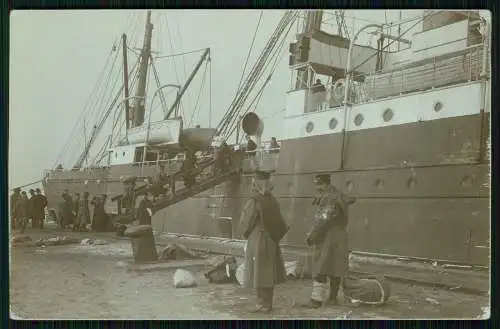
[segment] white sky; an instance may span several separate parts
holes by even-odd
[[[146,11],[109,10],[49,11],[25,11],[11,12],[10,39],[10,87],[9,186],[16,186],[40,179],[45,169],[51,169],[75,127],[112,48],[124,31],[128,34],[129,47],[142,47]],[[234,96],[261,10],[192,10],[162,11],[154,10],[152,16],[154,26],[153,49],[164,55],[211,47],[212,127],[218,123]],[[265,126],[264,138],[281,135],[286,93],[290,86],[290,71],[288,67],[288,42],[281,55],[282,59],[257,108],[257,112],[264,118]],[[184,97],[183,105],[185,122],[208,127],[209,107],[208,88],[203,89],[197,111],[192,111],[199,93],[204,66]],[[196,54],[176,58],[175,67],[173,60],[159,60],[157,66],[162,84],[184,82],[201,54]],[[347,10],[345,19],[349,29],[357,29],[370,21],[385,22],[387,12],[387,21],[397,21],[400,11]],[[282,16],[284,12],[279,10],[265,10],[247,70],[251,67]],[[76,134],[81,136],[79,143],[72,143],[64,156],[75,160],[83,145],[83,123],[77,127]],[[323,28],[328,31],[334,28],[335,19],[331,17]],[[423,12],[405,10],[402,17],[413,17]],[[110,128],[106,125],[97,144],[110,133]],[[116,69],[120,85],[121,48]],[[87,127],[95,124],[96,115],[86,118]],[[291,42],[298,28],[293,27],[287,39]],[[153,118],[160,119],[161,111],[153,111]],[[129,64],[134,61],[133,55],[129,52]],[[62,162],[67,167],[71,164]]]

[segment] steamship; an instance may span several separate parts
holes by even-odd
[[[384,24],[368,24],[349,36],[322,31],[324,13],[321,9],[302,12],[302,30],[289,46],[289,62],[293,83],[286,95],[286,106],[279,152],[270,152],[268,143],[260,141],[265,119],[237,104],[245,101],[258,73],[250,74],[219,126],[215,128],[185,127],[182,118],[175,114],[178,104],[190,81],[178,88],[177,97],[162,121],[146,122],[145,117],[146,74],[150,57],[152,25],[148,16],[135,96],[129,96],[127,81],[120,93],[124,94],[123,109],[127,124],[125,136],[105,150],[106,165],[83,167],[84,152],[74,168],[67,170],[60,168],[48,171],[43,182],[50,206],[54,207],[64,189],[74,192],[88,191],[92,195],[105,193],[113,198],[124,191],[120,178],[134,176],[141,180],[155,175],[162,163],[170,174],[180,168],[183,147],[187,145],[210,156],[210,147],[218,137],[224,139],[240,128],[259,144],[256,157],[261,168],[273,170],[274,193],[291,228],[283,240],[283,244],[304,246],[304,235],[312,224],[309,212],[314,192],[313,175],[329,172],[334,186],[359,199],[349,210],[349,244],[352,251],[488,266],[490,250],[489,174],[490,170],[489,130],[491,89],[489,23],[475,11],[424,11],[423,16],[412,19],[421,29],[411,35],[391,35]],[[220,218],[232,219],[232,238],[242,238],[237,223],[241,209],[249,193],[253,167],[249,159],[245,159],[237,175],[181,201],[158,210],[153,217],[153,226],[157,231],[214,236],[228,235],[220,230]],[[300,16],[294,11],[287,11],[267,44],[259,61],[268,60],[287,27]],[[357,39],[362,32],[371,33],[377,38],[377,47],[358,44]],[[210,55],[207,49],[193,72],[193,76]],[[108,212],[117,212],[116,203],[108,202]],[[403,46],[398,50],[387,46],[395,43]],[[254,66],[256,73],[264,63],[259,62]],[[161,95],[162,85],[152,96]]]

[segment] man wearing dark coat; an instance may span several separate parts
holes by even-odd
[[[80,199],[81,201],[80,193],[75,193],[75,197],[73,200],[73,210],[72,208],[74,223],[74,229],[76,230],[75,226],[76,227],[78,227],[78,223],[77,218],[78,220],[78,214],[80,207]]]
[[[30,214],[30,204],[26,191],[22,191],[21,196],[17,203],[17,211],[19,211],[18,226],[19,229],[22,234],[25,231]]]
[[[194,185],[196,184],[196,177],[192,172],[196,167],[196,158],[193,152],[189,150],[185,152],[186,156],[186,157],[182,164],[182,173],[183,171],[184,184],[186,188],[190,188]]]
[[[47,207],[48,203],[47,199],[41,192],[40,188],[37,188],[35,198],[36,196],[36,208],[37,216],[39,220],[39,226],[42,230],[44,226],[45,212],[45,208]]]
[[[34,189],[30,189],[29,192],[30,196],[29,197],[29,218],[31,218],[31,227],[32,229],[39,228],[39,221],[36,210],[37,204],[37,202]]]
[[[67,228],[72,224],[74,223],[74,206],[73,201],[67,190],[66,190],[61,194],[62,199],[60,203],[59,204],[59,226],[63,228]]]
[[[91,226],[91,230],[99,232],[105,231],[108,225],[108,216],[105,210],[105,206],[107,195],[103,194],[104,195],[94,197],[91,202],[94,207],[93,217]]]
[[[137,215],[137,220],[139,221],[139,225],[151,225],[151,220],[153,213],[153,205],[152,201],[153,199],[153,195],[151,192],[147,192],[142,201],[140,202]]]
[[[89,198],[89,194],[88,192],[84,192],[83,196],[84,197],[79,200],[79,204],[76,222],[76,225],[74,226],[74,230],[86,231],[86,225],[90,223],[90,219]]]
[[[315,176],[315,183],[318,194],[313,202],[313,213],[314,225],[308,234],[306,242],[309,246],[313,246],[313,290],[311,298],[311,306],[315,308],[321,306],[328,300],[333,303],[337,303],[337,297],[342,277],[348,272],[348,262],[349,258],[347,228],[348,220],[348,208],[356,199],[347,196],[331,185],[330,175],[324,174]],[[328,296],[328,289],[330,292]]]
[[[21,189],[19,188],[15,188],[13,193],[10,198],[10,202],[11,222],[11,229],[15,229],[19,216],[19,209],[17,206],[18,201],[21,197]]]
[[[287,232],[288,228],[284,220],[280,211],[279,203],[271,193],[272,187],[269,181],[270,173],[258,171],[253,181],[253,195],[244,207],[241,217],[240,224],[243,230],[243,236],[247,240],[245,250],[243,287],[248,288],[256,289],[257,299],[256,312],[269,312],[272,310],[274,286],[284,282],[286,274],[282,255],[279,242]]]
[[[167,176],[165,172],[165,168],[163,164],[159,166],[159,170],[151,187],[150,190],[153,194],[155,198],[166,195],[168,192],[168,188],[163,187],[168,183],[164,180],[168,177]]]
[[[41,194],[41,190],[37,187],[36,194],[34,190],[30,190],[31,197],[30,202],[31,210],[32,224],[32,228],[38,228],[43,229],[43,222],[45,215],[45,208],[47,204],[47,199]]]

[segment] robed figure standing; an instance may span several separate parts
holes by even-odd
[[[272,310],[274,286],[285,281],[286,274],[282,255],[279,242],[288,231],[288,227],[281,214],[279,204],[271,192],[272,188],[270,181],[269,183],[270,173],[258,171],[253,181],[253,194],[246,204],[243,210],[240,222],[243,230],[243,236],[247,241],[245,249],[243,287],[248,288],[256,289],[257,297],[256,312],[268,312]]]
[[[307,236],[306,242],[309,246],[313,246],[313,288],[310,306],[315,308],[321,306],[328,301],[336,305],[338,292],[341,284],[341,279],[348,271],[349,256],[347,226],[348,222],[348,207],[357,200],[346,195],[331,185],[330,175],[326,174],[321,174],[315,176],[315,181],[316,189],[318,193],[313,201],[313,215],[314,224]]]

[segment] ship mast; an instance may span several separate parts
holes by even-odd
[[[151,22],[151,11],[148,11],[145,29],[145,34],[143,46],[141,53],[141,60],[138,73],[138,85],[135,96],[135,100],[133,108],[132,123],[132,127],[136,127],[142,125],[144,121],[145,111],[145,104],[146,84],[147,78],[148,68],[151,52],[151,42],[153,25]]]
[[[123,47],[122,52],[123,50],[123,72],[124,88],[125,110],[126,125],[126,129],[128,129],[130,125],[130,116],[129,93],[128,71],[127,49],[127,40],[125,32],[122,36],[123,44],[122,42]]]

